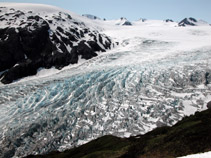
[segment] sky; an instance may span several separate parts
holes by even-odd
[[[99,17],[103,19],[104,18],[111,20],[112,19],[118,19],[121,17],[125,17],[129,20],[133,21],[141,18],[161,20],[168,19],[172,19],[175,21],[180,21],[186,17],[192,17],[197,19],[201,19],[211,23],[211,0],[0,0],[0,2],[14,2],[35,3],[48,4],[60,7],[69,10],[78,14],[91,14]]]

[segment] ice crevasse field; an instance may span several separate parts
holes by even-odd
[[[183,117],[205,109],[207,102],[211,100],[211,58],[211,26],[178,27],[176,22],[167,22],[159,20],[135,21],[132,26],[124,26],[116,25],[119,20],[110,20],[106,21],[98,20],[92,20],[79,16],[74,13],[68,12],[74,18],[82,21],[88,26],[95,29],[109,36],[115,41],[119,43],[119,45],[106,52],[98,52],[98,56],[89,60],[85,60],[81,59],[77,64],[68,66],[60,70],[53,68],[48,70],[44,69],[40,69],[36,76],[26,77],[8,85],[0,84],[0,142],[5,150],[8,144],[13,147],[1,152],[10,152],[15,149],[14,156],[25,156],[31,154],[42,154],[54,150],[62,150],[83,144],[100,136],[110,134],[122,137],[127,137],[134,135],[143,134],[157,127],[165,125],[173,125]],[[24,10],[33,10],[41,13],[41,15],[52,14],[56,12],[67,12],[58,8],[43,5],[38,7],[35,5],[14,5],[14,7]]]

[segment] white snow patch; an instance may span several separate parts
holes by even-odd
[[[202,153],[190,155],[181,157],[177,157],[180,158],[211,158],[211,150],[210,152]]]
[[[192,101],[186,100],[184,102],[183,100],[184,110],[184,115],[189,116],[193,114],[197,111],[197,108],[191,105],[193,104]]]
[[[19,82],[23,82],[33,80],[40,78],[42,78],[46,77],[51,76],[54,74],[58,73],[60,70],[59,70],[54,67],[53,67],[49,69],[41,68],[40,67],[37,71],[37,74],[33,76],[29,76],[21,79],[17,81]]]
[[[127,132],[125,132],[124,135],[124,137],[129,138],[131,135],[131,133]]]
[[[90,141],[85,140],[87,141],[83,140],[78,140],[78,144],[77,145],[79,146],[84,144]]]

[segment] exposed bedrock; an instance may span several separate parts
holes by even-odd
[[[10,21],[6,23],[6,27],[0,29],[0,72],[2,72],[0,78],[2,83],[8,84],[20,78],[36,74],[39,68],[49,68],[53,67],[60,69],[70,64],[74,64],[78,62],[80,56],[84,59],[90,59],[98,55],[96,52],[105,52],[106,50],[111,48],[112,41],[108,37],[104,35],[99,33],[98,31],[89,29],[84,23],[76,21],[68,14],[59,12],[58,15],[52,16],[50,20],[37,15],[31,16],[32,12],[25,13],[21,12],[21,15],[18,14],[19,12],[13,10],[13,13],[1,15],[2,22],[6,22],[9,15]],[[21,22],[17,26],[17,21]]]

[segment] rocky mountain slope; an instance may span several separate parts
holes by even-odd
[[[202,20],[196,20],[195,18],[189,17],[191,18],[186,18],[179,22],[178,25],[179,26],[207,26],[210,25],[206,22]]]
[[[109,157],[110,158],[139,158],[137,157],[146,158],[172,158],[186,155],[191,154],[210,151],[211,147],[210,140],[211,142],[211,109],[199,113],[198,111],[195,115],[184,118],[172,127],[164,127],[158,128],[144,135],[138,135],[134,137],[126,138],[120,138],[112,136],[105,136],[92,141],[77,148],[71,149],[64,152],[53,152],[47,155],[39,156],[28,156],[28,158],[49,158],[82,158],[86,157],[105,158]]]
[[[125,26],[131,26],[133,24],[125,18],[123,17],[120,18],[120,19],[116,21],[116,25]]]
[[[93,57],[97,56],[97,52],[103,52],[107,49],[111,49],[112,45],[111,39],[103,34],[101,34],[95,29],[89,27],[82,21],[76,17],[70,15],[70,14],[58,9],[52,8],[50,12],[43,10],[37,12],[33,10],[32,6],[30,11],[30,9],[19,10],[16,6],[7,5],[0,8],[0,72],[4,72],[1,76],[1,82],[5,84],[10,83],[20,78],[36,74],[39,68],[49,68],[53,67],[60,69],[68,65],[77,63],[80,58],[85,59],[90,59]],[[34,8],[36,8],[35,4]]]

